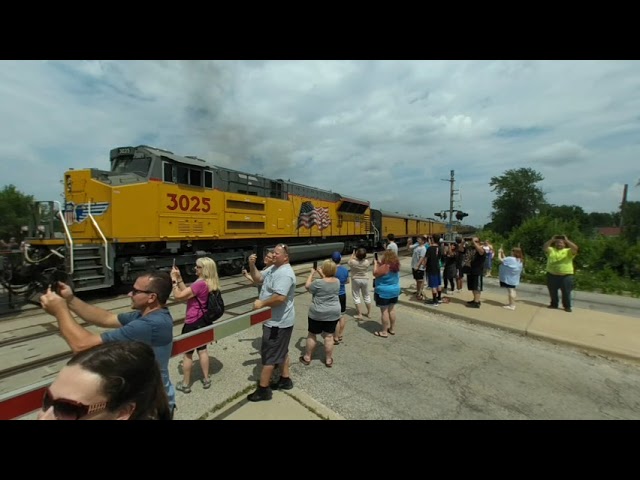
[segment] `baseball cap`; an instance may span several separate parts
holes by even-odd
[[[336,263],[340,263],[342,257],[341,256],[340,252],[336,251],[332,254],[332,257],[331,257],[335,264]]]

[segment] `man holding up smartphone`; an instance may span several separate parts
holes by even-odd
[[[547,308],[557,309],[559,304],[558,289],[561,289],[563,309],[567,312],[572,312],[571,295],[574,283],[574,271],[573,258],[578,254],[578,246],[569,240],[566,235],[554,235],[551,239],[546,242],[543,247],[544,252],[547,257],[547,285],[550,296],[550,304]]]
[[[259,381],[256,390],[246,398],[252,402],[272,400],[272,389],[293,389],[293,383],[290,378],[289,359],[289,344],[295,320],[294,300],[296,284],[296,277],[289,262],[289,253],[288,246],[284,244],[277,244],[273,252],[273,266],[266,275],[262,275],[255,267],[255,259],[253,255],[249,257],[252,278],[256,281],[263,281],[262,288],[258,299],[254,301],[253,308],[255,310],[265,307],[271,307],[271,319],[264,323],[262,327],[261,356],[262,368]],[[280,366],[280,380],[271,383],[271,378],[276,366]]]

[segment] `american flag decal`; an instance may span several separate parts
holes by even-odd
[[[312,202],[306,201],[302,203],[298,220],[298,228],[303,226],[306,228],[310,228],[315,225],[321,230],[325,229],[331,224],[331,220],[329,216],[329,209],[326,207],[321,207],[315,208]]]

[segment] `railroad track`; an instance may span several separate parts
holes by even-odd
[[[38,368],[45,367],[56,362],[71,358],[73,354],[70,350],[62,352],[25,362],[0,370],[0,381]],[[60,335],[56,320],[46,325],[47,331],[43,332],[39,332],[15,338],[0,341],[0,348],[15,346],[16,347],[27,347],[30,342],[51,336]],[[231,317],[234,317],[247,312],[235,313],[231,312],[235,309],[249,305],[253,303],[256,297],[254,295],[243,300],[231,303],[225,305],[225,313]],[[255,285],[240,285],[222,290],[223,295],[242,290],[255,288]],[[174,320],[174,327],[184,324],[184,316]],[[297,276],[306,273],[307,269],[303,269],[293,270]],[[167,307],[178,305],[184,302],[177,302],[173,301],[167,303]],[[306,282],[297,282],[296,289],[304,286]],[[91,324],[78,322],[84,326],[90,326]],[[296,297],[304,292],[296,292]],[[35,306],[39,314],[42,310]],[[122,308],[123,307],[119,306],[113,310]]]

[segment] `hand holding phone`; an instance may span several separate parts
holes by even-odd
[[[315,260],[313,263],[313,269],[316,270],[317,270],[318,264],[317,260],[316,262]]]
[[[378,252],[374,252],[374,255],[375,261],[378,261]]]

